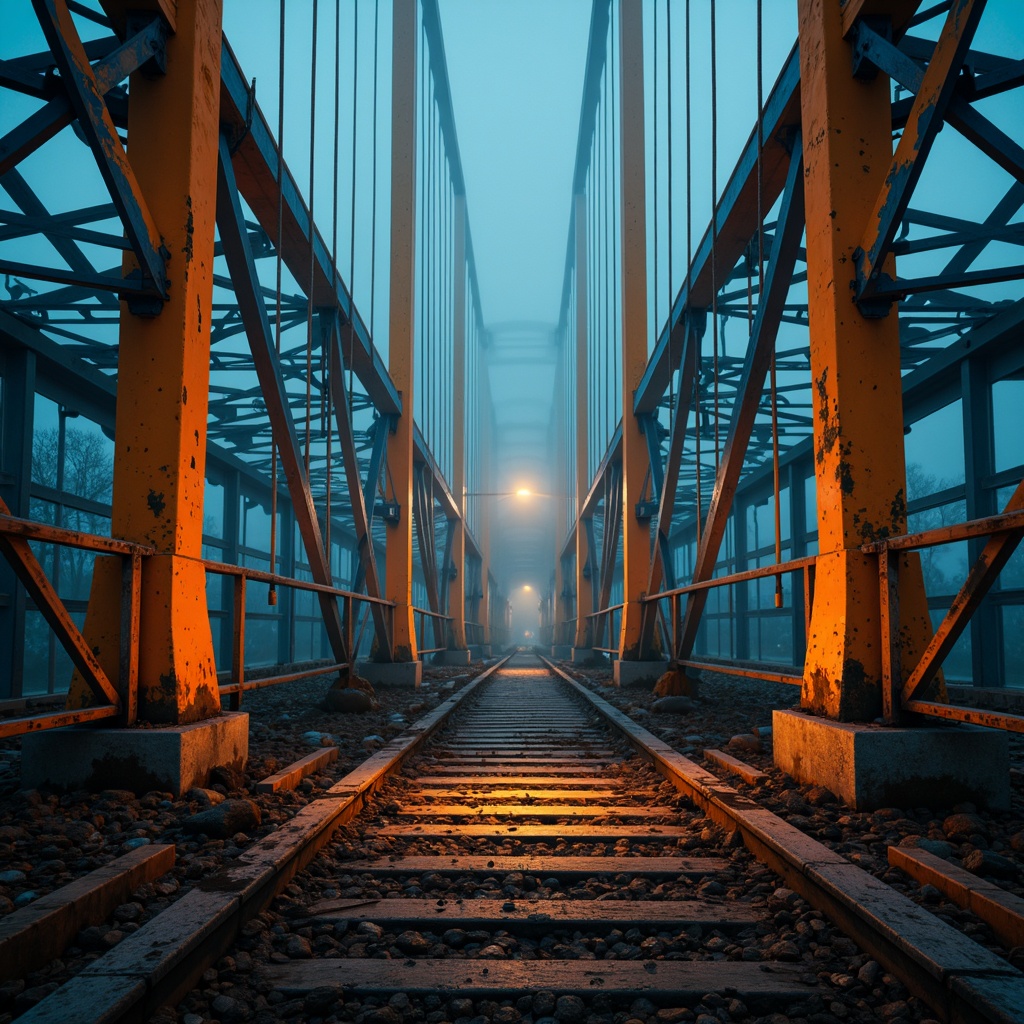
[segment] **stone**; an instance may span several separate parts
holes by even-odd
[[[737,751],[745,751],[758,752],[763,748],[760,739],[755,735],[751,733],[749,734],[739,734],[732,736],[726,745],[726,749]]]
[[[652,711],[661,714],[685,714],[693,711],[696,706],[689,696],[682,695],[675,696],[665,696],[654,702],[652,706]]]
[[[1019,852],[1024,851],[1024,831],[1019,831],[1010,838],[1009,842],[1012,849]]]
[[[204,834],[212,838],[227,839],[240,832],[247,834],[261,823],[262,816],[259,808],[252,800],[244,799],[227,799],[221,804],[193,815],[183,822],[183,830],[192,834]]]
[[[26,881],[27,877],[24,872],[17,870],[7,870],[0,872],[0,885],[17,885]]]
[[[942,823],[943,832],[952,839],[964,840],[974,835],[979,835],[988,838],[988,828],[984,820],[976,814],[962,812],[950,815]]]
[[[285,949],[285,954],[291,959],[308,959],[312,957],[312,949],[310,943],[305,937],[293,934],[288,940]]]
[[[364,750],[368,752],[372,752],[383,746],[385,742],[384,738],[376,734],[372,734],[363,738],[361,745]]]
[[[423,664],[421,660],[416,661],[384,663],[368,661],[359,663],[358,670],[359,676],[369,681],[374,688],[386,687],[413,688],[418,688],[422,681],[422,672]]]
[[[585,1002],[577,995],[564,995],[557,998],[553,1015],[557,1020],[566,1024],[579,1024],[585,1019],[587,1012]]]
[[[613,685],[623,688],[642,687],[650,687],[654,685],[664,672],[666,663],[662,661],[637,661],[618,659],[613,663]]]
[[[324,710],[353,714],[360,714],[372,711],[377,706],[372,694],[363,689],[351,687],[342,687],[335,685],[328,690],[324,700]]]
[[[805,792],[805,798],[808,804],[817,807],[821,807],[837,803],[836,797],[831,791],[824,787],[820,786],[812,786]]]
[[[248,1007],[241,1001],[227,995],[221,994],[214,998],[211,1004],[211,1008],[220,1019],[229,1022],[246,1020],[251,1015]]]
[[[796,962],[800,960],[800,951],[796,944],[787,940],[781,940],[770,946],[766,952],[768,959],[789,962]]]
[[[395,945],[404,953],[412,954],[429,952],[433,944],[418,931],[408,930],[398,935],[395,941]]]
[[[655,684],[653,692],[656,696],[683,696],[695,698],[699,695],[699,680],[679,669],[670,669],[661,675]]]
[[[196,802],[201,804],[205,807],[211,807],[222,803],[226,798],[223,794],[216,790],[199,787],[194,787],[184,796],[187,800]]]
[[[965,869],[977,875],[988,875],[997,878],[1011,880],[1016,878],[1018,873],[1017,867],[1014,862],[992,851],[974,849],[964,857],[962,862]]]

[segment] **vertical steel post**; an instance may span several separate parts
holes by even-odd
[[[4,353],[0,372],[0,498],[5,501],[15,517],[30,518],[30,492],[34,426],[34,404],[36,355],[28,349],[12,348]],[[23,692],[23,658],[27,596],[25,589],[18,582],[13,567],[4,559],[0,559],[0,590],[9,596],[6,602],[0,604],[0,648],[11,653],[0,660],[0,698],[19,698]]]
[[[581,192],[575,196],[574,223],[575,241],[576,319],[575,356],[576,364],[576,400],[575,513],[577,520],[575,541],[576,601],[576,628],[573,646],[575,650],[586,650],[590,645],[590,621],[588,617],[593,611],[593,592],[589,578],[585,575],[591,554],[588,536],[581,515],[590,484],[588,445],[589,406],[588,401],[588,283],[587,196]]]
[[[169,300],[154,318],[135,316],[122,304],[120,332],[112,519],[112,535],[153,547],[156,552],[142,567],[138,716],[150,722],[183,724],[221,714],[201,555],[210,358],[210,338],[219,126],[219,87],[221,47],[221,0],[197,0],[177,7],[175,32],[167,42],[167,75],[149,77],[140,72],[131,76],[128,122],[132,170],[168,251]],[[121,560],[97,559],[85,632],[109,675],[117,671],[119,658]],[[76,675],[67,701],[72,708],[90,702],[88,689]],[[140,268],[130,253],[123,262],[126,276]]]
[[[882,711],[882,638],[876,558],[859,552],[862,544],[906,531],[906,504],[898,317],[865,318],[853,302],[854,253],[889,171],[892,155],[889,78],[881,74],[869,82],[853,78],[850,46],[843,38],[843,10],[834,0],[799,0],[802,129],[804,153],[811,372],[813,387],[819,553],[801,703],[817,713],[839,720],[872,720]],[[913,664],[931,633],[919,563],[910,558],[901,568],[899,602],[904,662]]]
[[[481,594],[477,610],[477,618],[482,631],[481,644],[485,646],[492,643],[490,593],[489,584],[491,557],[490,543],[491,539],[491,500],[485,499],[479,502],[479,519],[480,531],[477,539],[480,551],[479,582]],[[482,351],[478,363],[478,378],[480,417],[479,433],[480,453],[480,488],[485,492],[492,490],[491,455],[493,449],[492,412],[486,360]]]
[[[563,351],[557,360],[555,378],[553,412],[554,419],[551,440],[554,448],[555,472],[555,525],[552,533],[554,564],[552,608],[552,645],[564,644],[564,630],[567,608],[564,596],[565,588],[565,567],[560,556],[564,543],[563,533],[567,518],[567,438],[565,434],[565,363]]]
[[[448,647],[465,651],[465,598],[466,560],[465,556],[466,488],[465,446],[466,334],[466,198],[461,194],[455,196],[454,213],[454,298],[453,335],[452,422],[452,472],[450,484],[458,507],[459,519],[452,522],[452,563],[456,573],[444,582],[448,589],[447,612],[451,617]]]
[[[639,522],[633,510],[642,497],[648,465],[646,441],[639,421],[633,413],[634,392],[642,380],[647,361],[647,281],[646,256],[645,134],[643,42],[643,8],[641,0],[624,0],[619,12],[621,226],[620,231],[621,262],[622,458],[622,501],[623,605],[618,647],[620,660],[635,660],[639,657],[643,610],[640,598],[646,589],[650,555],[650,530],[648,521]]]
[[[414,388],[416,209],[416,147],[418,0],[395,0],[393,8],[390,308],[389,325],[389,373],[402,398],[402,414],[388,440],[387,461],[395,499],[400,505],[399,522],[387,525],[385,596],[395,603],[393,637],[394,661],[409,662],[418,660],[412,596],[413,556]]]

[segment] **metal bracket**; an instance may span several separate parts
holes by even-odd
[[[864,15],[857,19],[853,32],[852,61],[852,76],[861,81],[871,81],[877,77],[879,67],[872,52],[873,39],[870,33],[862,33],[858,30],[863,26],[868,28],[878,37],[891,44],[892,38],[892,18],[887,15]]]
[[[383,521],[389,524],[396,525],[401,522],[401,505],[396,501],[377,501],[375,507],[375,515],[380,516]]]
[[[636,519],[640,522],[648,522],[657,514],[659,507],[659,501],[641,501],[636,503],[635,508],[635,513]]]
[[[138,69],[147,77],[152,78],[167,75],[167,58],[166,45],[171,29],[160,13],[136,11],[129,14],[126,20],[126,38],[130,40],[148,30],[156,30],[147,42],[152,55],[139,65]]]

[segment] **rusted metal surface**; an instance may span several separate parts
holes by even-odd
[[[789,685],[802,685],[802,677],[793,673],[781,673],[729,664],[716,663],[691,659],[683,659],[676,662],[680,667],[698,671],[707,671],[722,674],[732,675]]]
[[[1024,716],[947,704],[914,699],[903,702],[903,710],[909,713],[918,714],[992,728],[996,728],[1017,733],[1024,733]]]
[[[884,74],[864,81],[852,77],[850,44],[845,41],[841,7],[830,0],[798,0],[801,116],[804,170],[808,305],[819,545],[815,593],[804,668],[802,705],[819,714],[845,721],[870,721],[881,712],[881,654],[878,629],[879,603],[876,562],[860,550],[863,544],[906,532],[906,505],[899,333],[897,317],[867,317],[849,300],[857,243],[868,226],[876,198],[884,188],[892,154],[891,84]],[[900,595],[903,654],[908,658],[920,653],[932,633],[920,571],[904,571]],[[895,273],[891,257],[879,270]]]
[[[219,687],[221,695],[230,695],[263,688],[293,681],[341,672],[348,668],[348,663],[326,663],[315,668],[234,682],[223,684]]]

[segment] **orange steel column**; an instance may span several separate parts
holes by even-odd
[[[197,0],[177,5],[175,33],[168,40],[167,75],[150,78],[139,72],[131,77],[128,125],[130,163],[170,255],[170,298],[158,315],[146,320],[121,307],[112,519],[112,535],[153,547],[157,553],[144,561],[141,584],[138,717],[152,722],[182,724],[221,714],[201,555],[210,355],[210,333],[220,90],[221,0]],[[86,631],[105,665],[117,670],[121,565],[97,559]],[[69,706],[90,703],[77,679],[69,694]],[[127,256],[124,273],[137,269],[134,257]]]
[[[589,556],[587,535],[580,516],[588,491],[590,480],[588,461],[588,329],[587,310],[588,306],[587,283],[587,203],[585,194],[578,194],[575,198],[574,220],[576,249],[575,257],[576,275],[576,405],[575,512],[577,520],[575,541],[576,563],[576,609],[577,619],[573,648],[578,651],[587,651],[592,643],[588,617],[594,610],[590,579],[584,575]]]
[[[460,519],[454,527],[452,556],[457,575],[448,580],[448,612],[451,617],[449,648],[466,650],[465,629],[465,518],[466,514],[465,485],[465,376],[466,320],[465,195],[456,195],[454,209],[454,299],[452,409],[452,472],[451,487],[459,508]]]
[[[853,256],[890,167],[892,152],[889,78],[880,73],[874,81],[859,81],[852,76],[850,46],[842,39],[842,6],[834,0],[799,0],[802,129],[805,170],[810,348],[813,389],[819,554],[802,692],[802,705],[832,719],[869,721],[881,712],[881,636],[877,560],[857,550],[866,542],[906,532],[906,505],[899,333],[896,310],[882,319],[866,319],[852,300]],[[912,559],[900,574],[900,620],[904,652],[921,651],[931,632],[919,562]]]
[[[639,598],[646,589],[650,558],[650,525],[638,521],[633,509],[641,498],[649,459],[645,439],[633,410],[634,391],[641,381],[647,362],[647,304],[643,29],[642,0],[624,0],[620,12],[620,123],[621,168],[622,378],[622,480],[623,604],[619,645],[619,660],[637,660],[641,636],[642,610]]]
[[[403,411],[388,442],[387,461],[395,499],[401,506],[399,523],[388,525],[386,539],[386,597],[395,603],[393,637],[395,662],[418,661],[412,598],[413,534],[412,528],[414,447],[413,443],[415,304],[415,242],[417,5],[416,0],[395,0],[393,11],[391,251],[389,339],[389,373],[401,394]]]

